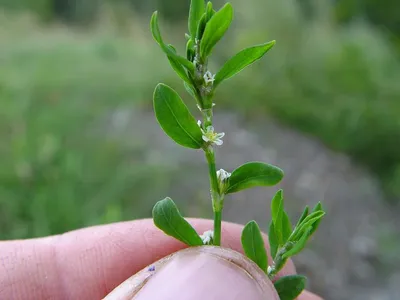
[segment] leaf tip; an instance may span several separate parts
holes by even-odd
[[[254,220],[249,221],[247,224],[246,224],[244,228],[249,228],[250,226],[254,226],[258,227],[258,225],[256,221]]]
[[[231,3],[229,2],[227,2],[224,6],[225,8],[231,10],[233,13],[233,7]]]
[[[155,215],[157,211],[157,208],[163,203],[167,201],[172,201],[172,199],[168,197],[167,197],[163,199],[158,201],[154,206],[152,210],[153,221],[155,219]]]
[[[229,1],[225,6],[229,13],[229,18],[232,19],[233,19],[233,16],[234,12],[233,7]]]
[[[159,92],[163,85],[162,83],[158,83],[155,88],[153,94],[153,99],[158,92],[159,94]]]
[[[279,179],[278,178],[276,184],[280,182],[281,182],[285,175],[284,171],[278,167],[274,166],[275,170],[276,173]]]
[[[278,203],[279,203],[283,201],[283,189],[279,189],[275,194],[273,198],[273,202]]]
[[[157,22],[158,16],[158,11],[154,11],[151,17],[151,24],[153,24]]]
[[[323,211],[323,207],[321,202],[319,201],[314,208],[314,211]]]
[[[304,290],[306,287],[307,281],[307,277],[303,276],[304,275],[299,275],[300,280],[299,281],[299,289]]]

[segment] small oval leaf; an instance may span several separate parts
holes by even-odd
[[[274,196],[271,202],[271,212],[272,220],[274,224],[275,234],[278,240],[278,242],[279,246],[283,245],[282,221],[283,215],[283,192],[282,190],[278,190],[276,194]]]
[[[249,221],[245,226],[242,232],[241,239],[242,245],[246,256],[256,263],[264,272],[267,270],[268,264],[268,259],[263,238],[260,229],[258,225],[255,221]]]
[[[265,53],[269,50],[275,45],[275,41],[273,41],[260,45],[254,46],[243,50],[238,53],[226,62],[223,66],[217,73],[215,77],[214,86],[215,87],[223,81],[228,79],[238,73],[246,67],[252,64],[263,57]]]
[[[276,235],[274,226],[273,221],[271,221],[269,227],[269,231],[268,235],[270,247],[270,253],[272,258],[274,259],[276,256],[278,250],[279,244],[278,239]]]
[[[193,86],[188,84],[185,82],[184,81],[184,86],[186,90],[189,94],[190,95],[194,98],[196,98],[196,96]]]
[[[213,8],[212,2],[209,1],[206,6],[206,18],[207,22],[209,21],[216,12]]]
[[[158,11],[154,12],[151,18],[150,26],[153,37],[167,56],[180,64],[185,67],[188,71],[193,72],[194,72],[194,66],[190,61],[183,57],[177,54],[176,51],[172,45],[166,45],[163,40],[161,34],[158,23]]]
[[[285,243],[287,242],[289,238],[292,233],[292,225],[289,218],[288,213],[287,215],[286,211],[283,211],[282,220],[282,242]]]
[[[160,125],[167,135],[178,144],[190,148],[197,149],[201,148],[203,143],[201,131],[196,121],[178,94],[171,88],[163,84],[158,84],[154,93],[154,108],[156,117]]]
[[[210,54],[213,48],[220,39],[221,39],[228,29],[231,23],[233,16],[233,9],[230,3],[226,3],[219,11],[215,13],[207,23],[201,40],[200,47],[200,54],[203,59],[207,58]]]
[[[189,61],[193,61],[195,56],[195,50],[194,39],[189,39],[186,45],[186,57]]]
[[[164,44],[158,24],[158,13],[156,10],[152,15],[150,23],[150,27],[153,37],[159,45]]]
[[[250,162],[241,166],[234,170],[229,180],[229,186],[226,193],[232,193],[240,191],[249,188],[257,186],[270,186],[274,185],[278,183],[282,180],[284,174],[282,170],[277,167],[267,164],[260,162]]]
[[[206,13],[204,13],[199,22],[198,30],[197,31],[196,36],[197,40],[201,40],[204,33],[205,27],[206,27],[207,19]]]
[[[309,211],[309,207],[307,206],[306,206],[295,227],[297,228],[308,215]]]
[[[166,234],[173,237],[186,244],[190,246],[199,246],[204,244],[201,238],[192,226],[183,218],[173,200],[168,197],[156,203],[154,207],[152,212],[154,224]]]
[[[277,280],[274,284],[276,290],[279,296],[280,300],[293,300],[297,298],[301,293],[304,289],[306,285],[306,277],[299,275],[291,275],[287,276],[284,276]]]
[[[190,5],[189,16],[188,24],[189,32],[193,38],[194,37],[197,36],[196,35],[200,19],[205,11],[205,4],[204,0],[192,0]]]
[[[189,78],[185,69],[181,64],[181,63],[171,56],[167,56],[168,59],[170,64],[173,69],[182,80],[187,83],[192,84],[191,80]],[[169,48],[174,52],[176,52],[172,45],[168,45]]]
[[[321,220],[321,219],[325,214],[325,212],[323,211],[316,211],[314,212],[313,212],[304,219],[303,221],[295,230],[292,237],[291,238],[292,241],[296,241],[297,240],[303,235],[304,231],[311,227],[317,222]]]
[[[318,220],[312,225],[312,229],[310,233],[310,236],[314,234],[314,233],[317,229],[318,228],[320,223],[322,219],[322,218]],[[323,211],[323,208],[321,203],[319,201],[316,206],[313,208],[313,212],[319,211]]]

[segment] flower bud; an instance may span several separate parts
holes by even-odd
[[[217,171],[217,175],[219,187],[220,194],[224,194],[228,186],[229,177],[231,176],[231,173],[228,172],[222,169],[221,169]]]

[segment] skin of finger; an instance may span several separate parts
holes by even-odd
[[[177,258],[189,252],[195,254],[207,253],[219,258],[220,260],[229,262],[243,271],[252,279],[253,283],[261,288],[262,299],[279,299],[273,287],[272,282],[268,280],[264,273],[255,263],[239,252],[226,248],[211,246],[204,246],[200,247],[192,247],[184,249],[164,257],[141,270],[123,282],[102,300],[127,300],[134,299],[140,295],[145,299],[159,299],[159,294],[177,299],[180,297],[188,298],[188,294],[181,293],[183,285],[188,290],[189,294],[195,292],[190,298],[196,297],[200,299],[208,299],[211,297],[218,299],[233,298],[235,297],[223,292],[228,288],[234,295],[240,299],[244,299],[243,295],[237,295],[243,292],[248,296],[250,295],[247,287],[244,292],[236,283],[233,290],[230,279],[228,287],[218,284],[217,289],[209,287],[207,290],[207,282],[213,278],[224,278],[224,282],[228,281],[226,275],[218,275],[211,269],[217,265],[207,258],[209,266],[205,268],[203,264],[199,267],[190,264],[191,260],[182,264],[182,261],[179,267],[174,269],[179,273],[167,272],[166,278],[159,279],[156,275]],[[304,291],[296,300],[321,300],[323,299],[307,291]],[[198,284],[202,279],[199,270],[207,270],[213,275],[205,274],[206,282],[202,284]],[[191,280],[188,272],[184,272],[185,269],[195,276]],[[251,299],[259,299],[254,294]],[[140,293],[147,289],[147,294]],[[160,280],[154,282],[156,277]],[[197,258],[193,260],[199,262]],[[207,296],[203,295],[206,291]],[[168,282],[167,286],[164,282]],[[219,296],[218,292],[222,292]]]
[[[87,228],[52,237],[20,241],[0,242],[0,299],[26,299],[28,295],[30,299],[39,299],[50,298],[65,299],[86,298],[95,299],[103,297],[123,281],[147,265],[186,246],[167,236],[154,226],[152,220],[146,219]],[[230,223],[223,223],[223,246],[241,252],[240,238],[242,226]],[[190,223],[201,233],[212,228],[212,221],[200,219],[189,219]],[[292,263],[288,263],[283,273],[294,273],[294,267]]]
[[[211,246],[203,246],[201,247],[193,247],[178,251],[168,260],[161,266],[155,269],[150,280],[143,286],[138,289],[136,295],[132,299],[130,290],[133,285],[125,285],[127,294],[127,297],[121,297],[121,294],[114,297],[107,297],[108,300],[153,299],[172,299],[176,300],[191,299],[195,300],[210,299],[226,299],[237,300],[247,299],[280,300],[271,281],[267,280],[264,272],[253,262],[243,255],[230,249],[226,248]]]

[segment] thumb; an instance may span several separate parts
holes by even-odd
[[[116,299],[123,300],[134,299],[141,300],[162,299],[181,300],[185,299],[202,300],[206,299],[213,300],[240,300],[244,299],[261,300],[280,300],[271,281],[267,278],[261,269],[243,255],[230,249],[208,246],[203,246],[184,249],[160,260],[131,277],[111,292],[104,300],[111,300]]]

